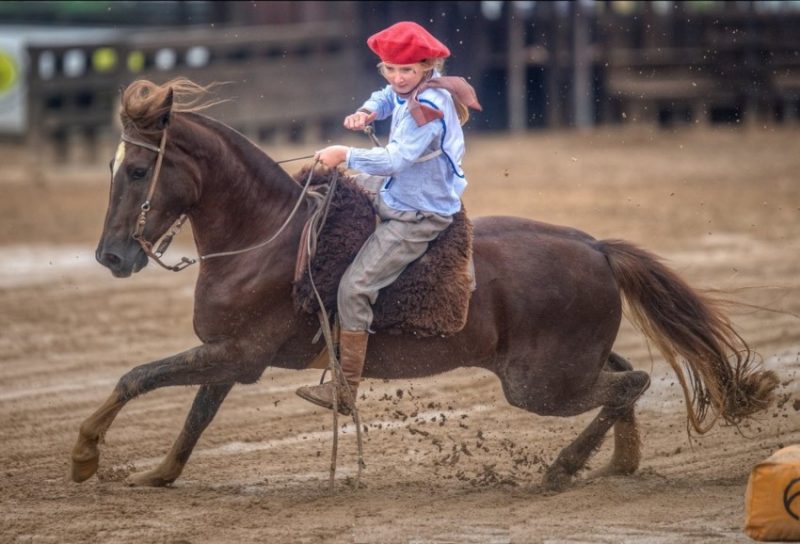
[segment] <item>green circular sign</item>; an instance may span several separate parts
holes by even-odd
[[[16,60],[8,53],[0,50],[0,96],[11,90],[16,83],[19,75]]]
[[[141,71],[144,67],[145,61],[145,57],[143,52],[139,51],[133,51],[129,53],[127,61],[128,70],[135,73]]]
[[[114,49],[107,47],[95,49],[92,55],[92,65],[95,71],[102,73],[111,71],[116,67],[118,59],[117,53]]]

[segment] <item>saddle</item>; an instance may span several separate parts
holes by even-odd
[[[472,265],[472,225],[463,207],[453,218],[453,222],[430,244],[426,253],[410,264],[393,284],[381,290],[373,307],[373,330],[399,334],[408,333],[423,337],[452,335],[462,330],[466,322],[470,297],[474,286],[474,271]],[[311,259],[311,269],[314,283],[327,311],[336,311],[338,285],[343,274],[367,239],[375,229],[377,217],[368,194],[349,177],[336,171],[314,172],[311,187],[329,184],[334,175],[340,176],[332,196],[325,223],[316,241],[316,250]],[[298,260],[292,294],[296,310],[314,314],[320,309],[310,281],[305,260],[307,233],[304,233],[298,253]],[[298,182],[305,182],[309,173],[308,166],[294,176]]]

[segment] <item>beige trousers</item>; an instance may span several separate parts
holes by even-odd
[[[363,175],[357,177],[358,183],[373,195],[373,204],[380,219],[375,231],[365,242],[354,260],[345,272],[340,282],[337,295],[338,312],[341,329],[351,331],[369,330],[373,317],[372,307],[381,289],[393,283],[409,264],[424,254],[430,242],[452,223],[452,216],[420,211],[401,211],[390,208],[383,202],[377,189],[384,178]]]

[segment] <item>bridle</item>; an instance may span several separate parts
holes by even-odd
[[[158,147],[143,141],[136,140],[123,133],[121,139],[125,142],[147,149],[156,153],[157,157],[149,188],[144,202],[140,206],[141,210],[135,226],[132,238],[139,243],[145,253],[162,267],[175,272],[180,271],[197,262],[198,260],[182,257],[180,262],[174,265],[169,265],[163,262],[161,258],[187,218],[186,214],[182,214],[172,225],[169,231],[163,238],[157,249],[153,251],[153,244],[146,240],[143,234],[148,213],[151,209],[151,201],[158,185],[166,147],[167,137],[167,130],[165,127]]]
[[[292,220],[306,196],[311,196],[317,207],[308,220],[304,230],[308,235],[302,237],[300,252],[306,252],[307,257],[305,264],[313,290],[319,305],[320,332],[324,335],[328,351],[330,368],[336,380],[344,383],[345,379],[337,357],[332,332],[331,324],[321,296],[314,283],[312,273],[311,260],[316,250],[317,240],[325,223],[338,180],[338,170],[323,195],[316,191],[309,191],[314,172],[319,161],[315,154],[276,162],[277,164],[311,158],[317,159],[309,170],[307,179],[294,207],[287,218],[274,235],[259,244],[239,250],[227,251],[200,256],[199,260],[235,255],[251,251],[269,244],[281,234]],[[165,127],[158,147],[149,143],[134,139],[123,133],[121,137],[123,141],[155,152],[157,156],[152,178],[132,236],[140,245],[146,254],[167,270],[180,271],[196,263],[197,259],[182,257],[180,262],[171,266],[164,263],[161,258],[187,218],[187,214],[181,214],[164,237],[156,250],[143,236],[148,212],[151,208],[151,201],[157,188],[164,157],[167,139],[167,128]],[[333,488],[338,446],[338,394],[334,394],[333,417],[334,434],[330,480],[331,490]],[[358,446],[358,470],[356,478],[356,486],[358,487],[364,462],[360,418],[357,409],[353,409],[353,414]],[[382,146],[374,133],[372,126],[368,126],[363,130],[378,147]]]
[[[145,239],[143,233],[146,225],[147,215],[151,208],[151,202],[159,182],[161,169],[165,153],[167,138],[167,127],[163,131],[159,146],[131,138],[123,132],[121,139],[126,142],[157,153],[157,158],[152,177],[145,200],[140,207],[141,211],[137,220],[132,237],[141,247],[148,257],[152,259],[165,269],[177,272],[197,263],[197,259],[182,257],[180,262],[174,265],[169,265],[163,262],[161,258],[186,220],[188,215],[183,214],[173,223],[167,234],[164,235],[157,249],[153,251],[153,244]],[[293,209],[285,221],[272,237],[256,245],[242,249],[209,254],[200,256],[200,260],[240,254],[260,248],[272,242],[284,231],[295,215],[307,194],[314,196],[316,200],[326,202],[323,208],[327,210],[333,191],[329,191],[324,195],[308,191],[316,165],[319,161],[317,160],[309,171],[308,177],[300,195]],[[314,158],[310,156],[280,161],[277,164],[303,159]]]

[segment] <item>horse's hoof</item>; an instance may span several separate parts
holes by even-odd
[[[557,493],[562,491],[569,487],[572,481],[572,476],[567,473],[562,469],[551,466],[546,471],[543,480],[543,486],[546,491]]]
[[[125,480],[125,482],[128,486],[137,487],[164,487],[174,482],[175,478],[166,478],[156,469],[153,470],[145,471],[129,475]]]
[[[88,479],[97,472],[99,464],[99,453],[96,447],[87,446],[84,451],[80,452],[73,451],[72,458],[71,477],[74,482],[80,483]]]

